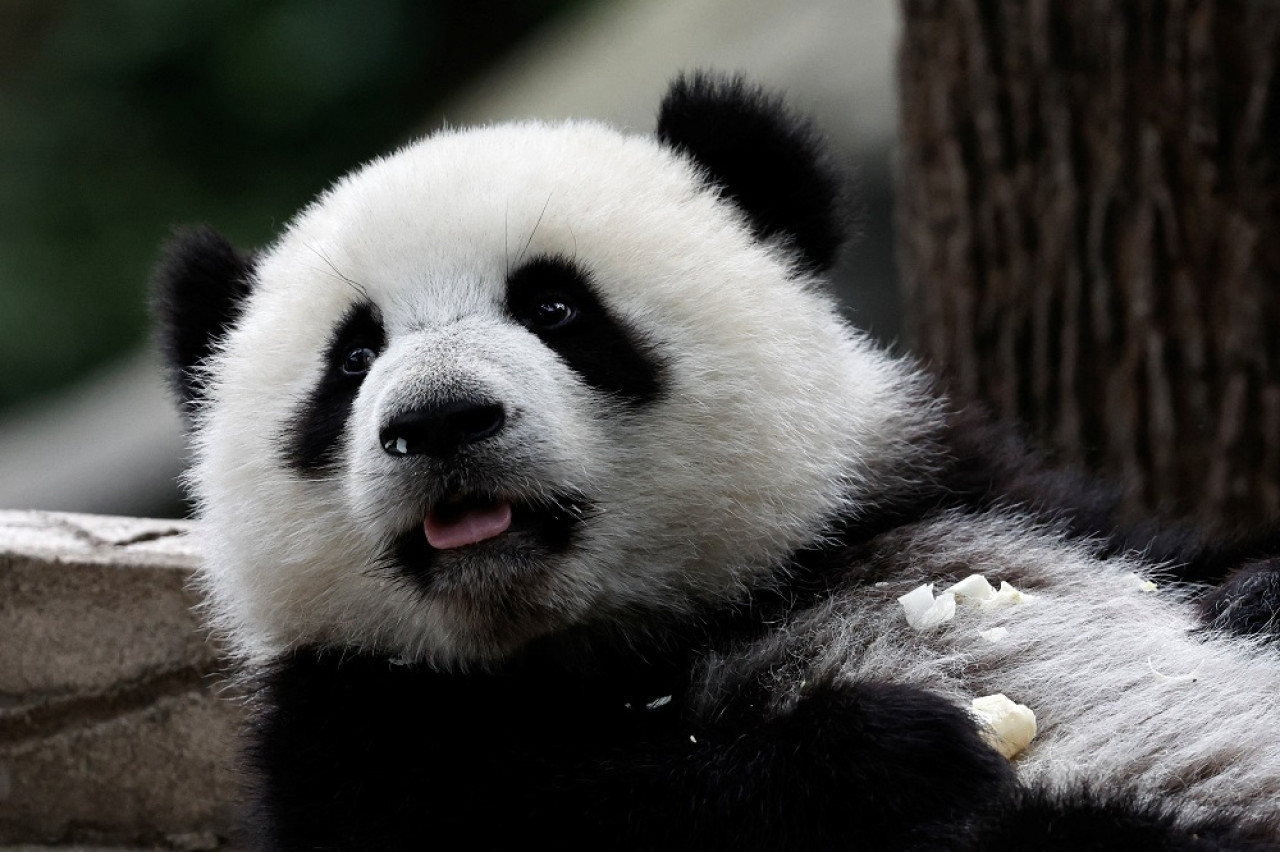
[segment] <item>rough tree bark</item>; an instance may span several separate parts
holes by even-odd
[[[946,376],[957,393],[983,400],[1000,414],[1020,418],[1065,462],[1084,464],[1123,482],[1138,506],[1236,525],[1280,519],[1280,36],[1280,3],[1228,0],[903,0],[905,34],[900,56],[902,111],[898,243],[911,347]]]

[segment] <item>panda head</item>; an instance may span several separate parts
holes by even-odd
[[[839,186],[811,132],[768,96],[740,82],[696,76],[676,81],[662,104],[656,137],[627,135],[594,123],[526,123],[438,133],[351,173],[303,210],[271,247],[245,258],[208,229],[178,234],[155,280],[162,347],[191,422],[194,461],[188,478],[207,540],[203,580],[216,621],[241,653],[263,658],[306,643],[379,650],[443,666],[484,665],[504,659],[535,638],[592,624],[640,632],[654,615],[678,617],[710,602],[730,603],[777,579],[791,553],[820,541],[835,519],[875,500],[875,484],[905,451],[917,426],[911,376],[843,325],[818,285],[841,243]]]

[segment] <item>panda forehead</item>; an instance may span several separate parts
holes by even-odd
[[[260,267],[263,285],[314,298],[318,289],[334,292],[339,300],[354,300],[358,293],[389,310],[424,303],[449,314],[482,311],[499,304],[507,276],[532,257],[555,256],[575,262],[587,273],[644,269],[688,279],[679,259],[726,257],[751,245],[733,209],[717,199],[688,162],[650,138],[625,135],[601,125],[580,122],[556,125],[528,123],[437,134],[374,162],[338,182],[298,217]]]

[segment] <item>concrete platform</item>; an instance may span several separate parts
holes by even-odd
[[[38,512],[0,512],[0,844],[100,844],[195,850],[225,846],[231,828],[237,787],[232,769],[241,705],[227,694],[220,675],[225,667],[217,648],[207,640],[192,609],[197,599],[187,588],[198,549],[189,523]]]

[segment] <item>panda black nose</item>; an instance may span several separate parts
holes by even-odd
[[[498,433],[505,423],[505,411],[501,404],[470,399],[456,399],[406,412],[393,418],[380,432],[380,442],[385,452],[394,456],[423,455],[439,458],[451,456],[464,446],[482,441]]]

